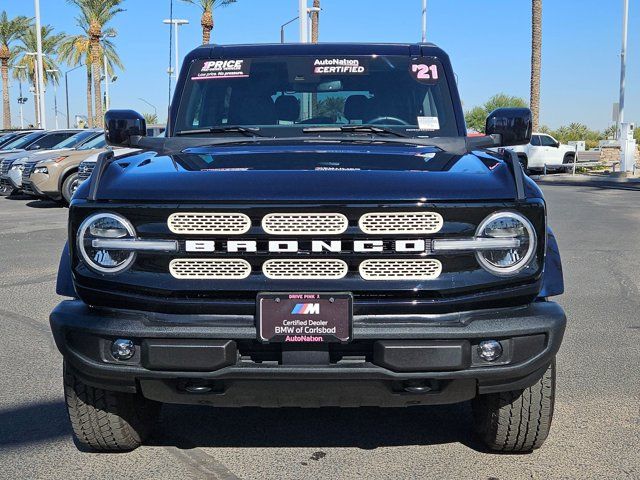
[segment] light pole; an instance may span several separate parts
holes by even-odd
[[[46,111],[44,106],[45,104],[44,79],[43,57],[42,48],[42,38],[40,16],[40,7],[39,0],[34,0],[35,17],[36,25],[37,49],[37,69],[39,104],[39,110],[40,124],[41,128],[46,129]]]
[[[154,109],[154,114],[156,117],[157,119],[157,110],[156,106],[143,98],[139,97],[138,99],[150,106]]]
[[[623,0],[623,23],[622,36],[621,59],[620,87],[619,100],[618,123],[618,129],[619,131],[624,120],[625,85],[626,81],[626,56],[628,33],[628,22],[629,4],[628,0]],[[618,136],[620,139],[620,132],[618,132]]]
[[[281,25],[280,30],[280,39],[281,43],[285,43],[285,33],[284,28],[295,21],[300,17],[298,16],[296,16],[296,17]]]
[[[75,67],[69,70],[65,71],[64,76],[65,74],[65,86],[66,108],[66,116],[67,128],[70,128],[69,104],[68,85],[68,74],[73,71],[83,66],[84,66],[84,64],[80,64]]]
[[[165,19],[162,23],[171,25],[172,23],[175,27],[175,66],[173,71],[177,80],[180,68],[179,63],[179,49],[178,51],[179,43],[179,26],[188,24],[190,22],[185,19]]]
[[[110,102],[109,85],[108,64],[107,59],[105,38],[113,38],[117,35],[113,32],[108,32],[101,36],[100,39],[102,43],[103,53],[103,64],[105,80],[105,111],[109,109]]]
[[[427,39],[426,30],[427,32],[427,0],[422,0],[422,43],[426,43]]]
[[[57,98],[57,83],[54,78],[54,101],[55,123],[55,129],[59,129],[58,119]],[[57,69],[47,69],[46,72],[50,73],[54,74],[60,71]]]
[[[285,32],[284,27],[285,27],[292,23],[300,18],[301,17],[297,16],[296,17],[281,25],[280,28],[280,41],[281,43],[285,43]],[[322,9],[318,7],[310,7],[306,9],[308,14],[320,12]]]
[[[24,103],[28,100],[23,96],[22,85],[22,80],[20,75],[18,75],[19,85],[19,96],[18,101],[20,113],[20,125],[21,129],[24,129],[24,122],[23,107]],[[16,66],[13,70],[27,70],[27,66]]]
[[[40,91],[40,76],[38,71],[37,58],[37,52],[25,52],[24,55],[33,57],[34,63],[34,73],[35,77],[34,82],[34,89],[33,93],[34,97],[34,103],[36,107],[36,126],[39,128],[44,128],[42,125],[41,119],[40,100],[39,89]]]

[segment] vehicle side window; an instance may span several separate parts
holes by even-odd
[[[71,132],[64,133],[57,133],[44,136],[38,141],[34,143],[42,149],[48,149],[58,144],[67,138],[75,134]]]
[[[540,135],[541,145],[544,146],[554,146],[556,145],[556,141],[553,138],[546,135],[542,135],[541,137]]]
[[[535,146],[539,146],[541,145],[540,140],[540,136],[538,135],[533,135],[531,139],[531,145]]]

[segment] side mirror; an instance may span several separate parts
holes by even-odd
[[[503,146],[524,145],[530,142],[532,134],[532,114],[529,108],[499,108],[490,113],[487,118],[485,131],[487,135],[500,135],[499,146]]]
[[[139,137],[146,136],[146,122],[143,116],[132,110],[110,110],[105,113],[105,135],[106,141],[110,146],[124,147],[131,146],[132,142],[132,137]]]

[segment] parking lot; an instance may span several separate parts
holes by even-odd
[[[62,393],[62,363],[48,328],[48,313],[59,300],[54,291],[57,265],[66,236],[66,209],[55,203],[23,198],[0,198],[0,390],[0,478],[231,478],[254,479],[277,478],[458,478],[489,479],[574,478],[640,478],[640,302],[640,190],[618,188],[605,189],[583,186],[550,185],[543,187],[549,204],[550,222],[559,240],[565,270],[566,294],[559,298],[570,320],[558,361],[558,396],[552,433],[543,448],[529,455],[503,456],[485,453],[466,431],[470,416],[467,404],[398,410],[372,409],[269,410],[261,409],[224,410],[202,407],[165,406],[162,424],[150,444],[130,453],[109,455],[78,452],[72,441]]]

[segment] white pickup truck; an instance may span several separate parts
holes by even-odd
[[[526,171],[539,171],[545,169],[545,165],[548,170],[563,170],[569,167],[574,161],[576,154],[576,147],[562,144],[550,135],[541,133],[533,133],[530,143],[525,145],[509,147],[510,150],[516,152],[521,163]]]

